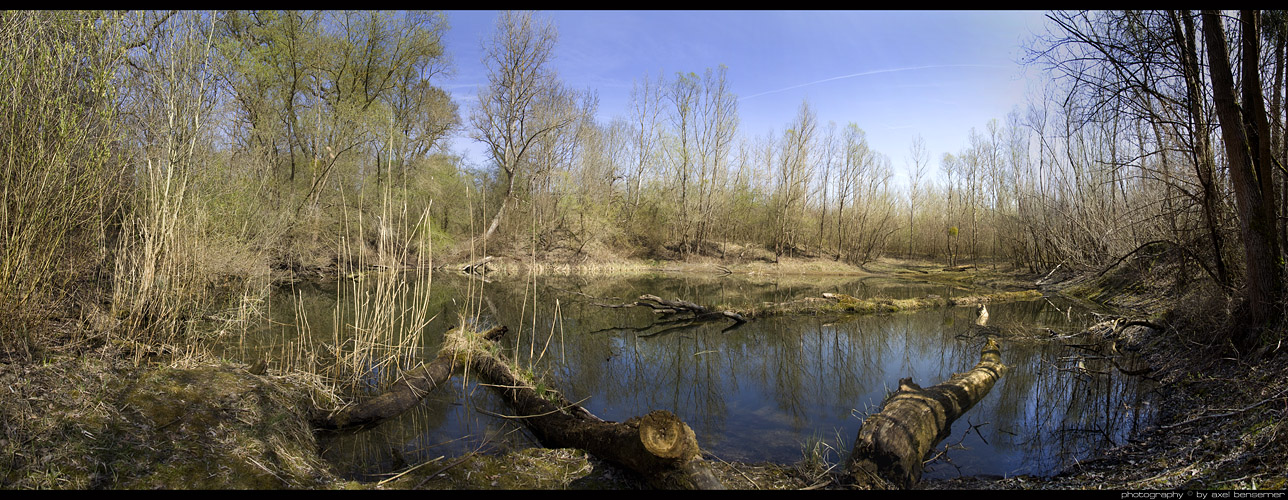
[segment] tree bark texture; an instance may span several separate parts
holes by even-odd
[[[324,430],[341,430],[373,425],[402,413],[419,403],[428,393],[447,380],[456,372],[464,367],[464,358],[453,350],[442,350],[432,362],[404,373],[387,391],[371,399],[330,412],[317,412],[310,419],[313,427]],[[485,339],[495,339],[505,334],[507,330],[505,326],[497,326],[482,334]]]
[[[1236,102],[1233,77],[1220,15],[1217,11],[1205,10],[1201,14],[1205,40],[1207,44],[1214,103],[1229,162],[1230,182],[1235,196],[1240,232],[1243,238],[1247,272],[1244,294],[1248,311],[1244,333],[1233,339],[1242,350],[1254,345],[1262,329],[1277,319],[1283,288],[1280,279],[1277,242],[1272,206],[1274,202],[1273,184],[1269,181],[1269,149],[1262,144],[1268,137],[1256,63],[1259,50],[1247,51],[1247,46],[1255,47],[1257,32],[1256,13],[1243,12],[1242,40],[1244,44],[1243,108]]]
[[[486,352],[477,352],[470,361],[472,370],[497,389],[510,404],[519,418],[545,446],[559,448],[569,447],[581,449],[639,474],[655,487],[671,489],[723,489],[723,485],[715,478],[706,462],[701,457],[701,452],[692,429],[670,411],[660,410],[621,423],[604,421],[553,392],[542,394],[516,376],[504,362]]]
[[[850,477],[858,486],[910,488],[919,481],[923,468],[923,461],[936,445],[950,433],[952,423],[985,397],[1007,368],[1001,361],[999,348],[996,340],[988,339],[983,347],[980,360],[970,371],[954,375],[939,385],[922,389],[909,378],[902,379],[898,390],[887,398],[880,412],[867,418],[859,431],[847,468]]]

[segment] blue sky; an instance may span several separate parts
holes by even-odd
[[[1003,119],[1015,105],[1023,106],[1028,86],[1042,75],[1018,65],[1023,40],[1045,30],[1042,11],[612,11],[540,11],[537,15],[553,21],[559,33],[552,63],[562,81],[574,88],[596,90],[600,99],[599,118],[603,124],[616,116],[625,116],[633,82],[644,77],[672,79],[677,72],[699,73],[724,63],[731,92],[738,96],[739,135],[748,138],[780,133],[794,118],[802,101],[807,99],[823,126],[834,120],[840,128],[852,121],[865,130],[873,148],[889,156],[901,179],[909,156],[909,147],[915,134],[925,138],[933,172],[944,152],[957,153],[967,144],[971,126],[982,132],[989,118]],[[480,61],[481,44],[492,32],[496,11],[446,11],[450,28],[445,41],[456,72],[440,83],[460,105],[463,118],[474,105],[478,87],[486,83],[486,73]],[[472,164],[485,164],[482,149],[462,134],[452,144]]]

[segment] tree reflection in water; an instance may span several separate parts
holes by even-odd
[[[639,308],[607,309],[593,305],[592,297],[610,299],[652,294],[710,305],[749,305],[832,292],[899,298],[954,293],[942,287],[851,282],[789,284],[771,281],[653,276],[619,279],[548,278],[537,283],[544,294],[533,304],[531,283],[488,283],[480,293],[494,306],[481,308],[482,320],[505,324],[518,334],[507,337],[509,352],[563,393],[603,419],[621,421],[658,409],[672,410],[692,427],[705,450],[726,461],[794,463],[802,458],[802,446],[823,436],[835,450],[849,450],[862,420],[904,376],[930,386],[975,364],[983,339],[965,335],[975,323],[976,308],[960,307],[901,314],[841,318],[821,316],[780,317],[754,321],[723,334],[720,322],[643,337],[631,327],[649,324],[650,313]],[[1002,340],[1003,362],[1012,367],[989,395],[956,424],[939,449],[960,443],[927,467],[926,479],[960,475],[1048,475],[1107,446],[1119,444],[1153,417],[1139,379],[1118,373],[1102,359],[1084,355],[1085,374],[1071,368],[1077,353],[1059,341],[1017,342]],[[511,419],[495,417],[509,412],[489,391],[457,376],[448,391],[432,395],[416,409],[371,431],[328,439],[328,457],[354,477],[396,470],[399,465],[482,449],[533,446],[533,439]],[[989,304],[990,323],[1003,331],[1075,331],[1092,322],[1088,314],[1065,314],[1046,301]],[[466,286],[436,277],[432,297],[442,312],[424,333],[424,357],[433,357],[443,332],[454,324],[465,300],[452,301]],[[265,334],[265,339],[291,335],[283,329]]]

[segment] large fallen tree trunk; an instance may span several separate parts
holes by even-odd
[[[433,361],[405,373],[387,390],[374,398],[336,410],[315,412],[310,419],[313,427],[324,430],[338,430],[369,426],[402,413],[414,406],[431,391],[463,367],[463,358],[453,349],[442,349]],[[486,339],[491,340],[500,337],[506,333],[506,326],[496,326],[481,335]]]
[[[498,389],[537,438],[546,446],[578,448],[639,474],[657,488],[724,489],[704,460],[692,429],[669,411],[657,411],[619,423],[602,420],[554,391],[537,392],[533,383],[521,379],[501,360],[474,338],[494,342],[507,332],[503,325],[478,335],[461,328],[449,331],[438,355],[433,362],[406,373],[387,391],[372,399],[337,410],[316,412],[310,419],[315,428],[326,430],[349,429],[373,424],[406,411],[459,370],[467,368]]]
[[[1007,368],[1001,361],[998,344],[990,337],[982,349],[980,361],[968,372],[954,375],[947,381],[929,388],[921,388],[909,378],[902,379],[898,390],[886,399],[880,412],[869,416],[864,422],[858,434],[847,468],[851,480],[859,486],[909,488],[919,482],[925,458],[941,440],[948,436],[952,423],[985,397]]]
[[[944,297],[937,295],[928,295],[924,297],[901,299],[893,299],[880,297],[863,299],[844,294],[823,293],[822,298],[808,297],[785,302],[765,303],[753,309],[736,311],[745,318],[750,319],[789,314],[856,314],[861,315],[891,313],[939,307],[964,306],[1037,299],[1043,296],[1041,292],[1036,290],[1018,291],[956,297]]]
[[[484,349],[471,349],[470,354],[470,369],[497,389],[511,405],[521,420],[543,444],[550,447],[582,449],[602,459],[615,463],[641,475],[654,487],[684,489],[723,489],[723,485],[716,479],[703,459],[694,434],[690,427],[669,411],[660,410],[619,423],[602,420],[552,390],[540,394],[532,383],[517,377],[507,364]]]

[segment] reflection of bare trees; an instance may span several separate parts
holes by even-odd
[[[490,283],[478,294],[496,307],[482,309],[478,322],[524,326],[523,338],[509,338],[504,346],[554,388],[602,418],[619,421],[657,409],[670,410],[691,425],[703,448],[726,460],[793,462],[801,458],[801,445],[821,435],[853,439],[865,411],[875,409],[900,378],[944,380],[957,368],[975,363],[983,338],[957,337],[973,325],[976,312],[971,308],[934,309],[911,314],[865,316],[836,322],[825,316],[788,316],[752,321],[735,331],[721,333],[722,324],[708,324],[651,338],[613,328],[625,324],[647,324],[653,314],[641,308],[607,309],[593,305],[592,297],[612,301],[647,293],[690,298],[701,303],[728,305],[787,300],[818,290],[716,279],[661,278],[587,280],[544,278],[524,284]],[[1103,445],[1120,442],[1150,415],[1137,409],[1135,381],[1093,359],[1083,361],[1089,372],[1079,377],[1057,361],[1067,355],[1058,343],[1002,343],[1003,357],[1012,370],[962,421],[976,426],[970,433],[961,423],[951,431],[963,448],[946,453],[964,473],[1048,472]],[[394,464],[392,447],[411,461],[420,452],[450,454],[433,445],[458,434],[465,437],[454,449],[463,452],[506,435],[523,443],[527,435],[491,413],[505,413],[484,392],[465,399],[465,407],[433,402],[406,417],[385,424],[363,444],[339,444],[352,460]],[[1087,320],[1042,301],[989,304],[991,323],[1008,330],[1042,328],[1070,332]],[[446,297],[465,289],[436,279],[434,296],[449,324],[463,306]],[[433,353],[439,333],[427,331],[423,344]],[[958,474],[953,467],[939,467],[926,477]],[[318,308],[321,323],[335,306],[324,302]]]

